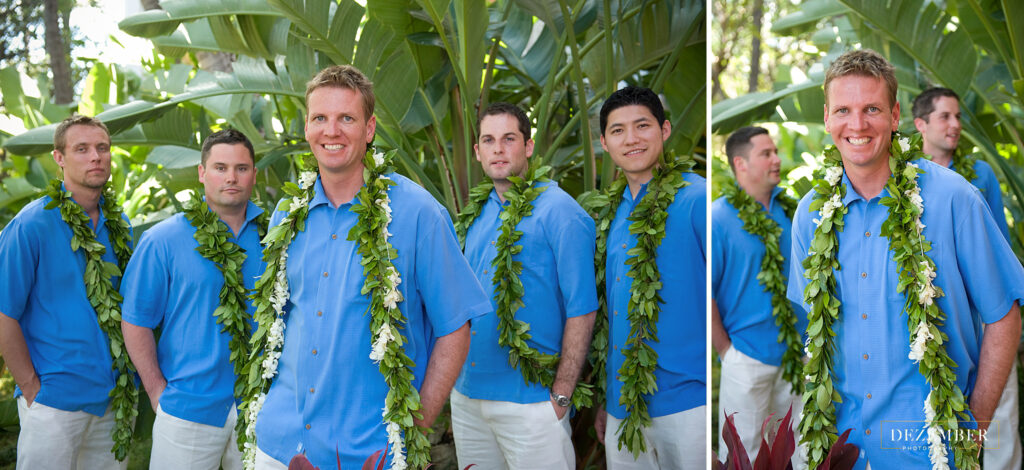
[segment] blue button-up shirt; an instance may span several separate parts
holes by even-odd
[[[1009,241],[1009,233],[1003,206],[1001,190],[999,183],[990,165],[984,161],[978,158],[973,167],[977,177],[969,182],[980,190],[982,196],[988,205],[992,212],[997,225],[1004,237]],[[954,162],[951,159],[947,168],[952,168]]]
[[[838,432],[853,428],[849,440],[862,450],[856,469],[863,469],[867,460],[887,468],[930,468],[926,438],[921,434],[901,432],[908,428],[919,430],[924,424],[923,403],[930,389],[916,364],[908,358],[910,332],[904,312],[905,295],[896,291],[899,276],[885,237],[880,236],[881,225],[888,216],[888,208],[878,202],[889,194],[886,190],[869,201],[857,194],[844,173],[843,183],[847,185],[845,227],[838,235],[839,245],[836,295],[842,304],[839,323],[834,327],[838,350],[835,361],[834,387],[842,394],[842,403],[836,403]],[[1024,270],[1004,239],[979,191],[957,174],[921,158],[914,162],[926,172],[917,178],[924,204],[923,233],[933,248],[928,253],[936,265],[937,277],[932,282],[946,294],[935,300],[947,318],[941,329],[950,338],[943,345],[956,365],[957,384],[968,398],[974,386],[980,352],[981,322],[992,323],[1004,317],[1015,302],[1024,299]],[[798,261],[806,258],[818,213],[807,211],[814,191],[804,197],[794,217],[792,259],[788,296],[792,301],[803,303],[803,291],[808,282]]]
[[[536,183],[547,188],[534,201],[531,215],[523,218],[515,228],[524,234],[515,245],[524,247],[521,252],[512,257],[523,265],[519,276],[524,288],[523,300],[525,305],[514,312],[515,318],[530,324],[528,345],[545,354],[556,354],[561,351],[563,330],[566,319],[587,314],[597,309],[596,287],[594,273],[595,225],[592,218],[566,193],[552,182]],[[549,400],[549,390],[538,384],[526,385],[519,370],[509,366],[509,347],[498,346],[498,319],[495,312],[473,320],[471,348],[455,388],[470,398],[527,403]],[[501,201],[493,189],[482,211],[467,233],[465,254],[470,265],[488,297],[493,301],[495,293],[493,260],[498,254],[495,246],[501,224],[500,216],[507,204]]]
[[[712,247],[712,297],[717,304],[722,323],[734,347],[740,352],[765,364],[779,366],[787,345],[778,341],[779,329],[772,314],[772,295],[757,279],[765,252],[764,244],[759,237],[745,231],[737,210],[723,197],[713,202],[711,219]],[[785,257],[781,269],[781,274],[789,276],[789,266],[791,223],[782,206],[775,200],[783,188],[776,187],[772,193],[766,215],[783,230],[778,240],[780,253]],[[793,304],[797,319],[797,331],[804,333],[807,325],[806,315],[797,304]]]
[[[299,232],[288,248],[287,276],[290,289],[284,343],[278,371],[256,424],[257,446],[277,461],[288,462],[297,453],[304,453],[315,466],[328,469],[336,466],[336,448],[343,468],[360,468],[368,457],[387,446],[387,434],[381,417],[388,389],[378,366],[369,359],[372,343],[368,312],[370,296],[359,294],[365,280],[356,242],[346,239],[351,228],[359,221],[352,207],[359,202],[356,198],[333,209],[318,178],[303,232]],[[398,254],[394,262],[403,282],[398,286],[405,300],[397,304],[408,322],[400,331],[405,338],[404,351],[413,360],[414,387],[420,388],[436,338],[455,332],[469,320],[490,311],[490,303],[463,256],[447,211],[426,191],[404,176],[389,174],[397,184],[389,189],[393,219],[388,229],[393,235],[389,240]],[[278,210],[271,220],[274,227],[287,213]]]
[[[43,209],[52,200],[48,195],[27,204],[0,234],[0,248],[4,261],[0,266],[0,313],[19,321],[31,360],[42,385],[34,401],[65,411],[84,411],[101,417],[108,407],[110,390],[114,387],[118,374],[113,369],[108,336],[103,332],[87,296],[84,281],[86,258],[83,250],[73,252],[70,245],[72,230],[61,218],[59,207]],[[104,261],[117,264],[101,209],[96,228],[96,239],[107,249],[102,257]],[[114,288],[119,285],[120,277],[112,277]],[[16,388],[15,397],[22,395],[20,389]]]
[[[684,173],[684,179],[691,184],[680,189],[667,209],[664,238],[657,250],[656,261],[663,286],[658,292],[663,301],[657,324],[659,342],[650,344],[657,354],[656,381],[658,390],[647,397],[651,417],[664,416],[705,405],[706,347],[706,184],[705,179],[693,173]],[[607,365],[607,412],[618,419],[626,419],[626,408],[619,403],[622,386],[619,373],[625,358],[623,351],[631,329],[627,309],[633,279],[628,274],[627,251],[636,246],[636,236],[630,233],[628,218],[647,191],[646,183],[634,198],[627,187],[611,226],[607,241],[606,286],[610,327],[610,347]]]
[[[219,295],[224,283],[224,277],[215,263],[206,259],[196,250],[199,245],[194,237],[195,229],[184,214],[177,214],[159,223],[143,233],[138,247],[127,267],[121,290],[124,299],[122,317],[127,323],[151,329],[162,326],[157,351],[158,364],[168,384],[160,397],[160,405],[166,413],[185,420],[220,427],[224,426],[234,402],[234,370],[230,360],[230,333],[222,331],[213,314],[220,303]],[[250,202],[246,210],[246,220],[234,242],[247,252],[241,271],[244,287],[250,291],[264,268],[257,225],[253,220],[264,211]],[[253,313],[252,305],[247,302],[249,315]]]

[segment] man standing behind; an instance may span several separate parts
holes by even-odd
[[[528,169],[534,145],[527,116],[519,107],[506,103],[494,103],[481,113],[478,121],[479,139],[473,148],[489,181],[471,191],[471,201],[459,219],[468,260],[496,311],[473,321],[469,354],[452,396],[452,421],[460,469],[471,464],[490,469],[575,469],[575,457],[568,417],[569,406],[587,354],[597,305],[593,261],[595,232],[593,220],[568,194],[537,171]],[[509,270],[508,259],[522,268]],[[522,232],[517,238],[507,234]]]
[[[952,89],[934,87],[926,90],[915,98],[912,108],[915,126],[922,136],[922,151],[931,156],[934,163],[957,172],[980,190],[992,213],[996,223],[1004,237],[1010,239],[1003,208],[1001,190],[997,179],[989,164],[973,155],[964,155],[958,150],[961,134],[961,116],[958,96]],[[1021,468],[1022,448],[1018,431],[1018,400],[1017,363],[1015,359],[994,416],[996,422],[990,428],[984,451],[984,460],[986,468]]]
[[[264,403],[255,425],[257,469],[283,469],[295,454],[304,453],[316,467],[335,467],[340,456],[340,468],[360,468],[368,457],[387,446],[396,467],[425,468],[429,444],[423,434],[440,413],[466,357],[470,342],[469,320],[490,311],[490,304],[462,254],[448,212],[426,191],[407,178],[392,172],[387,156],[366,154],[375,132],[373,84],[359,70],[349,66],[333,66],[321,71],[307,84],[305,134],[319,168],[319,175],[303,175],[299,182],[303,197],[293,199],[273,215],[266,251],[273,261],[263,276],[274,282],[274,299],[256,299],[258,319],[267,304],[286,300],[280,363],[272,353],[264,363],[264,377],[275,377],[265,397],[249,404]],[[280,333],[272,326],[270,337]]]
[[[599,439],[606,444],[606,459],[609,469],[684,469],[705,468],[706,324],[706,186],[704,178],[684,170],[684,161],[664,156],[664,143],[672,131],[658,96],[647,88],[627,87],[613,93],[604,103],[600,112],[601,144],[624,175],[608,189],[608,202],[598,216],[597,270],[599,294],[606,299],[604,316],[596,322],[594,343],[606,360],[606,407],[598,411],[595,425]]]
[[[0,234],[0,252],[4,257],[0,277],[0,352],[16,383],[20,427],[16,467],[26,469],[72,468],[99,469],[119,468],[116,457],[123,459],[127,454],[137,395],[129,364],[121,346],[119,296],[116,289],[131,252],[131,229],[107,184],[111,169],[110,137],[105,126],[94,118],[74,115],[60,123],[55,130],[53,158],[63,171],[63,181],[53,180],[43,197],[27,204]],[[112,343],[120,354],[117,361],[112,361]],[[118,455],[111,452],[113,431]],[[123,420],[114,419],[119,412]]]
[[[812,468],[822,461],[835,434],[852,429],[848,439],[862,450],[855,468],[938,468],[955,463],[958,469],[975,466],[977,449],[965,431],[976,419],[979,430],[986,431],[1013,362],[1020,334],[1019,303],[1024,296],[1024,272],[977,191],[960,176],[928,160],[904,138],[892,139],[900,121],[894,66],[872,50],[854,50],[839,56],[826,70],[824,121],[836,147],[825,150],[825,167],[798,207],[793,223],[792,256],[794,260],[789,278],[788,297],[809,311],[807,381],[801,428]],[[979,323],[987,324],[982,339]]]
[[[150,469],[241,469],[241,457],[233,432],[237,416],[234,393],[237,369],[230,358],[247,356],[251,313],[250,303],[246,297],[262,270],[260,239],[267,229],[263,211],[249,200],[255,181],[254,150],[249,140],[237,130],[222,130],[210,135],[203,143],[198,173],[206,198],[194,195],[185,212],[166,219],[145,232],[125,275],[122,290],[125,300],[122,326],[128,351],[137,368],[156,413]],[[153,328],[161,327],[159,345],[154,341]]]
[[[712,204],[712,342],[722,361],[721,380],[719,394],[719,425],[724,426],[726,414],[734,415],[735,426],[746,452],[753,459],[761,444],[760,432],[765,419],[774,412],[777,418],[783,418],[792,404],[794,424],[798,419],[802,405],[800,398],[803,382],[802,333],[806,328],[806,318],[786,297],[786,277],[789,271],[791,217],[797,203],[780,188],[780,161],[775,144],[765,128],[745,126],[730,135],[726,143],[726,154],[736,179],[723,189],[723,196]],[[723,459],[729,452],[721,437],[719,451]]]

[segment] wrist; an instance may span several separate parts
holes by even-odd
[[[557,405],[561,407],[568,407],[571,403],[571,395],[565,395],[559,394],[553,391],[549,391],[549,395],[552,401]]]

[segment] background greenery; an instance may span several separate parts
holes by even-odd
[[[17,134],[0,129],[0,228],[58,172],[50,156],[54,125],[73,111],[100,117],[110,129],[114,146],[112,182],[139,236],[147,227],[180,210],[182,191],[200,187],[196,174],[200,142],[213,131],[226,127],[238,128],[254,142],[260,171],[255,196],[265,208],[276,204],[282,183],[295,178],[294,156],[310,151],[303,137],[305,83],[320,69],[330,64],[353,64],[375,81],[378,126],[375,146],[398,151],[398,170],[424,186],[454,214],[465,202],[468,189],[483,177],[472,151],[476,113],[492,101],[510,101],[530,111],[538,157],[553,167],[554,179],[571,194],[602,187],[612,179],[614,164],[601,153],[597,117],[603,98],[625,84],[646,85],[662,95],[674,130],[667,146],[679,155],[694,155],[699,173],[705,173],[706,57],[705,2],[698,0],[369,0],[364,3],[351,0],[165,0],[160,3],[144,0],[145,12],[125,18],[118,26],[129,34],[150,39],[155,50],[140,64],[105,63],[102,56],[87,64],[88,75],[76,84],[73,101],[58,100],[52,64],[30,64],[27,57],[0,63],[0,117],[21,123],[29,131]],[[589,412],[575,419],[580,468],[603,467],[602,451],[593,439]],[[6,2],[1,8],[27,16],[32,2]]]
[[[855,48],[872,48],[894,63],[900,87],[898,97],[903,111],[900,127],[903,132],[915,132],[910,111],[913,97],[930,85],[949,87],[961,95],[962,135],[993,168],[1001,184],[1012,246],[1019,258],[1024,254],[1024,225],[1015,221],[1024,221],[1024,160],[1021,155],[1024,108],[1024,26],[1017,19],[1024,17],[1024,3],[1013,0],[819,0],[793,1],[740,0],[714,3],[712,25],[712,149],[712,192],[716,198],[723,182],[732,177],[723,153],[727,134],[744,125],[760,124],[770,129],[783,162],[784,184],[795,195],[803,195],[810,187],[808,176],[816,168],[824,147],[833,143],[823,127],[823,92],[824,68],[841,53]]]

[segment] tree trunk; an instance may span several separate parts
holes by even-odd
[[[53,78],[53,99],[56,104],[67,104],[73,101],[73,92],[69,60],[63,32],[61,31],[59,19],[60,14],[58,6],[58,0],[43,0],[44,14],[45,48],[49,57],[51,70]]]
[[[751,56],[750,73],[748,79],[748,88],[750,93],[757,93],[760,69],[761,47],[761,33],[763,21],[763,0],[754,0],[753,13],[753,26],[751,46]]]

